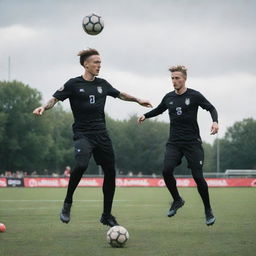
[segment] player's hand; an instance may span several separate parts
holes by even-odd
[[[137,123],[140,124],[146,119],[144,115],[142,115],[142,116],[138,118]]]
[[[219,127],[218,123],[217,122],[213,122],[212,126],[211,127],[211,133],[209,134],[213,135],[217,133],[218,133]]]
[[[41,107],[36,108],[33,112],[33,114],[38,115],[36,116],[41,116],[45,110],[45,108],[41,106]]]
[[[151,103],[147,100],[143,100],[139,99],[138,102],[141,106],[148,107],[152,108],[153,107]]]

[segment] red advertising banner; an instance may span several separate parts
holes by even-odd
[[[24,178],[24,186],[27,187],[66,187],[68,186],[69,178]],[[98,187],[102,186],[103,182],[103,179],[101,178],[82,178],[79,184],[79,187]]]
[[[208,182],[209,187],[256,187],[256,178],[206,178],[207,184]],[[164,187],[165,185],[163,178],[116,178],[116,185],[119,187]],[[24,178],[24,186],[27,187],[67,187],[69,178]],[[103,178],[93,178],[82,178],[79,184],[79,187],[98,187],[102,186],[103,182]],[[194,187],[197,185],[192,178],[177,178],[177,185],[180,187]],[[0,179],[0,187],[3,183],[6,187],[6,182],[1,181],[5,179]]]
[[[7,187],[7,183],[6,178],[0,178],[0,187]]]

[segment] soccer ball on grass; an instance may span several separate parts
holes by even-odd
[[[121,226],[114,226],[109,229],[107,233],[107,242],[113,247],[124,247],[127,242],[129,238],[129,234],[126,228],[125,228]]]

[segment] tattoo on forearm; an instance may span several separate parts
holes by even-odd
[[[51,109],[58,101],[59,100],[55,98],[51,98],[43,107],[45,108],[45,110]]]
[[[129,101],[138,102],[139,100],[137,98],[126,93],[120,93],[120,99],[127,101]]]

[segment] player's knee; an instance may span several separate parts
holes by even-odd
[[[196,172],[192,171],[192,174],[193,178],[197,184],[201,184],[206,182],[202,172]]]
[[[78,162],[77,160],[75,166],[74,171],[78,170],[76,171],[83,171],[83,172],[87,169],[88,165],[89,164],[85,161],[78,160]]]
[[[89,158],[87,156],[79,155],[80,156],[76,156],[75,161],[75,166],[74,170],[81,170],[85,171],[87,169],[89,161]]]
[[[114,176],[114,178],[116,174],[115,165],[111,163],[112,164],[106,164],[102,165],[102,168],[105,176]]]
[[[175,166],[172,164],[165,164],[162,172],[163,176],[167,176],[173,173]]]
[[[104,173],[104,177],[107,178],[113,178],[113,180],[116,176],[116,175],[115,171],[111,170],[113,171],[105,171]]]
[[[171,169],[163,169],[162,173],[163,177],[169,177],[173,175],[173,170]]]

